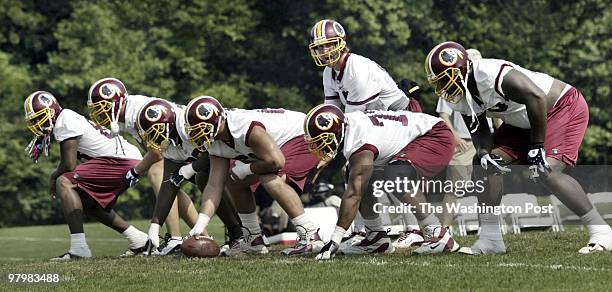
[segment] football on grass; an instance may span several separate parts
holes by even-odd
[[[220,249],[219,245],[213,240],[207,237],[200,236],[197,240],[195,236],[190,236],[182,242],[181,246],[181,250],[184,255],[191,258],[191,257],[206,258],[215,257],[219,255]]]

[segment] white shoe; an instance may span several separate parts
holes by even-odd
[[[458,251],[459,253],[471,255],[490,254],[502,254],[506,253],[506,248],[503,240],[492,240],[480,238],[470,247],[461,247]]]
[[[319,234],[317,230],[302,232],[298,232],[298,240],[295,246],[288,248],[284,249],[281,253],[288,256],[297,255],[305,255],[309,254],[318,253],[322,249],[325,244],[322,240]],[[300,226],[296,226],[296,229],[301,228]]]
[[[342,249],[350,247],[352,245],[357,244],[363,240],[364,238],[365,240],[366,233],[364,232],[352,232],[349,236],[345,237],[344,237],[339,245],[339,249],[342,250]]]
[[[400,235],[398,239],[393,242],[393,246],[396,248],[404,249],[402,248],[408,248],[412,246],[420,246],[424,241],[423,233],[419,230],[414,229],[409,231],[404,232]]]
[[[606,251],[608,250],[601,245],[597,243],[590,243],[586,246],[581,248],[578,252],[581,254],[587,254]]]
[[[179,253],[181,249],[181,245],[183,240],[182,238],[174,238],[168,234],[167,234],[164,239],[164,243],[162,243],[160,247],[152,252],[151,255],[156,256],[162,256]]]
[[[422,245],[413,252],[414,255],[420,255],[433,254],[445,252],[453,252],[457,251],[460,247],[458,243],[457,244],[448,231],[448,229],[439,225],[435,226],[431,225],[425,227],[423,232],[425,241]]]
[[[590,236],[589,242],[587,246],[581,248],[579,251],[580,254],[585,254],[604,251],[608,251],[612,250],[612,232],[607,234],[595,234]]]
[[[61,255],[50,259],[50,261],[65,261],[78,260],[82,259],[91,258],[91,255],[85,256],[78,255],[70,253],[71,252],[67,252]]]
[[[220,251],[221,256],[235,257],[250,254],[268,254],[267,241],[264,236],[260,233],[255,234],[251,234],[247,230],[248,235],[242,237],[237,240],[229,242],[228,247]]]
[[[364,254],[375,253],[393,253],[395,250],[391,242],[391,240],[388,236],[386,231],[368,231],[365,236],[361,241],[357,242],[352,245],[347,245],[339,249],[339,253],[350,255]]]

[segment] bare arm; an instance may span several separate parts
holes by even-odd
[[[158,150],[150,148],[148,148],[142,160],[134,167],[137,173],[141,174],[149,170],[150,166],[163,159],[161,152]]]
[[[50,193],[54,198],[56,189],[55,186],[57,178],[63,174],[72,171],[77,165],[77,152],[78,144],[77,137],[73,137],[60,142],[60,152],[61,156],[60,161],[55,171],[51,174],[50,181]]]
[[[476,118],[478,118],[479,123],[478,127],[475,132],[472,132],[471,134],[474,146],[477,150],[478,155],[489,153],[492,149],[494,144],[493,137],[490,131],[486,116],[485,114],[482,114]],[[471,123],[471,117],[462,115],[465,123],[468,125]]]
[[[365,150],[351,156],[349,160],[350,166],[350,174],[347,187],[343,196],[339,212],[339,217],[336,225],[345,229],[348,229],[354,219],[359,208],[360,203],[364,193],[366,191],[372,172],[372,166],[374,159],[374,155],[371,151]]]
[[[543,143],[545,138],[547,119],[547,107],[546,94],[535,85],[525,74],[513,69],[505,76],[501,86],[507,98],[516,102],[523,104],[525,104],[531,128],[531,135],[530,139],[532,144],[537,143]]]
[[[252,129],[247,141],[249,146],[252,148],[255,154],[260,160],[250,163],[251,171],[255,174],[275,173],[284,167],[285,161],[285,157],[276,143],[269,134],[265,131],[265,129],[259,126],[254,126]]]
[[[200,212],[212,217],[215,213],[221,199],[225,184],[227,180],[229,169],[229,160],[221,157],[210,155],[210,171],[208,180],[201,197],[202,204]]]

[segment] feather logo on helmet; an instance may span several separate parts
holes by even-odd
[[[208,120],[215,116],[219,115],[219,111],[218,110],[213,104],[207,103],[203,103],[199,105],[198,106],[196,110],[196,116],[200,119],[204,121]]]
[[[105,83],[100,87],[99,92],[100,96],[104,98],[105,99],[111,99],[116,95],[120,93],[120,89],[114,84],[110,83]]]
[[[455,48],[444,48],[439,54],[439,59],[442,64],[449,67],[457,63],[460,57],[462,60],[464,57],[462,52]]]
[[[38,96],[38,99],[40,103],[40,104],[46,107],[50,107],[53,103],[53,100],[54,98],[48,94],[44,93],[43,93]]]
[[[315,124],[320,130],[324,131],[328,130],[332,128],[334,124],[339,122],[339,117],[336,115],[332,113],[328,112],[323,112],[319,114],[318,114],[315,119]]]
[[[166,108],[160,105],[155,105],[148,107],[145,112],[145,118],[149,121],[154,123],[160,120],[166,112]]]

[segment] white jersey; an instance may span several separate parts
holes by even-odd
[[[303,126],[305,115],[304,113],[281,109],[263,109],[253,110],[233,109],[227,111],[227,120],[226,124],[230,132],[233,139],[231,145],[219,140],[215,140],[208,149],[208,154],[231,159],[237,159],[246,162],[250,162],[258,160],[253,150],[248,144],[248,137],[253,126],[257,125],[263,127],[280,148],[287,142],[297,137],[301,137],[304,135]]]
[[[172,103],[174,109],[176,117],[175,123],[179,137],[176,145],[170,145],[163,153],[163,157],[172,161],[180,163],[191,161],[197,159],[199,152],[194,146],[189,143],[188,135],[187,135],[185,127],[185,121],[184,112],[186,108],[185,106]]]
[[[124,114],[125,123],[119,123],[120,131],[129,133],[130,135],[140,143],[143,143],[138,133],[136,124],[138,119],[138,115],[141,109],[147,104],[156,98],[140,95],[127,95]]]
[[[347,123],[345,132],[343,153],[347,160],[355,153],[364,150],[371,150],[375,155],[374,166],[386,166],[394,156],[415,139],[425,134],[433,128],[433,126],[442,121],[440,118],[422,113],[415,113],[407,111],[369,111],[365,112],[354,112],[346,114]]]
[[[60,142],[70,138],[77,138],[78,146],[76,150],[87,158],[110,157],[141,160],[142,156],[138,148],[130,143],[120,136],[112,137],[111,132],[107,129],[96,125],[81,115],[69,109],[63,109],[58,116],[53,129],[53,133],[56,140]]]
[[[372,60],[356,54],[348,54],[339,72],[329,67],[325,68],[323,74],[323,84],[326,103],[330,103],[340,106],[340,103],[345,106],[345,112],[362,111],[366,110],[366,104],[379,100],[384,106],[384,110],[389,110],[390,106],[405,99],[404,105],[407,106],[408,99],[405,94],[397,85],[388,72]]]
[[[554,78],[546,74],[528,70],[508,61],[496,59],[481,59],[479,60],[473,60],[473,65],[474,77],[477,85],[478,93],[472,93],[472,105],[476,115],[486,112],[487,116],[501,119],[506,123],[513,126],[526,129],[530,129],[530,125],[525,105],[518,103],[506,98],[501,86],[504,78],[513,68],[526,75],[544,94],[549,92],[553,84]],[[465,115],[472,115],[465,97],[456,104],[451,104],[452,109],[460,112]],[[566,86],[561,95],[562,96],[571,86]]]

